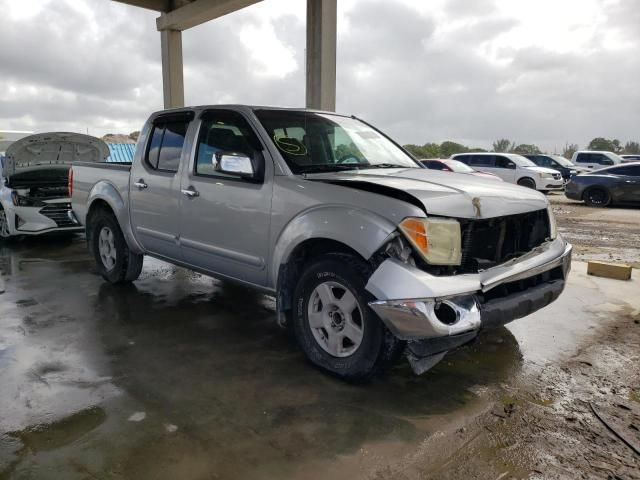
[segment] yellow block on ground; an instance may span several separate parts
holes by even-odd
[[[631,266],[623,264],[616,264],[594,261],[588,261],[587,274],[595,276],[624,280],[628,280],[631,278],[632,268]]]

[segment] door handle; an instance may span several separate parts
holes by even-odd
[[[182,188],[181,193],[190,198],[198,197],[199,196],[199,192],[194,189],[192,188],[194,187],[189,187],[189,189],[183,189]]]
[[[148,186],[144,181],[143,179],[139,179],[138,181],[134,183],[134,186],[140,189],[146,189]]]

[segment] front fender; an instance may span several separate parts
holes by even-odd
[[[111,183],[107,181],[102,181],[94,185],[89,194],[87,202],[89,212],[97,201],[103,201],[108,204],[115,216],[122,231],[128,246],[134,253],[143,254],[144,251],[134,236],[129,219],[128,205],[116,187]]]
[[[314,207],[301,213],[288,223],[282,231],[275,244],[270,273],[270,282],[274,289],[277,285],[280,266],[286,263],[294,249],[304,241],[315,238],[332,240],[345,244],[360,254],[363,258],[367,259],[380,248],[396,228],[394,224],[382,217],[370,211],[343,205],[323,205]]]

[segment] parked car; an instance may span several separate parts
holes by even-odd
[[[103,161],[108,155],[109,150],[102,140],[86,135],[61,132],[53,132],[26,136],[10,144],[1,160],[2,169],[0,173],[0,239],[6,239],[17,236],[28,236],[54,232],[81,232],[84,228],[70,215],[71,209],[68,188],[68,172],[72,161]]]
[[[578,174],[590,171],[588,168],[576,166],[569,160],[559,155],[547,154],[528,154],[523,156],[527,158],[540,167],[547,167],[556,170],[560,172],[565,183],[569,181],[570,178]]]
[[[72,207],[79,221],[86,226],[88,244],[101,275],[111,283],[131,282],[139,276],[145,254],[209,275],[235,281],[276,296],[278,323],[289,326],[310,362],[344,379],[368,378],[403,353],[418,374],[429,369],[449,351],[474,339],[481,328],[500,325],[532,313],[556,299],[563,289],[570,266],[571,246],[559,236],[547,199],[536,192],[476,177],[428,170],[380,131],[353,117],[312,111],[236,105],[185,108],[154,113],[143,126],[132,165],[77,163],[72,168]]]
[[[588,206],[603,207],[614,204],[640,204],[640,162],[613,166],[575,177],[566,186],[565,195],[569,198],[575,200],[583,200]]]
[[[640,161],[640,154],[622,154],[620,156],[623,162],[623,163],[638,162]]]
[[[429,169],[474,175],[479,177],[501,181],[503,180],[496,175],[486,172],[480,172],[459,161],[450,159],[423,159],[419,161]]]
[[[576,151],[572,157],[571,162],[576,165],[587,168],[591,170],[598,169],[623,163],[623,160],[619,156],[612,152],[604,151]]]
[[[493,153],[482,152],[478,153],[465,153],[452,155],[452,158],[480,171],[494,174],[500,177],[504,181],[540,191],[545,193],[551,190],[561,190],[564,185],[561,174],[556,170],[537,166],[530,160],[520,155],[507,153]]]

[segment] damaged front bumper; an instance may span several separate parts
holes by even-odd
[[[437,363],[448,351],[471,341],[481,328],[496,327],[530,314],[554,301],[564,289],[566,277],[570,269],[572,246],[559,237],[538,247],[527,254],[512,261],[476,274],[464,274],[446,277],[432,275],[395,259],[386,259],[369,279],[366,289],[378,299],[369,304],[395,336],[407,342],[407,355],[416,373],[422,373]]]

